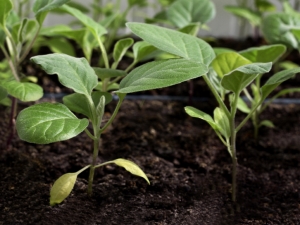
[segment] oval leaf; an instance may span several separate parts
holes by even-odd
[[[275,62],[285,53],[286,49],[285,45],[277,44],[275,45],[270,45],[257,47],[249,48],[246,50],[240,52],[238,53],[252,62],[260,62],[264,63],[269,62]]]
[[[76,173],[67,173],[58,178],[53,185],[50,192],[50,205],[53,206],[60,203],[66,198],[68,197],[72,190],[75,184],[78,174]]]
[[[54,53],[52,54],[37,56],[31,58],[34,62],[38,64],[50,75],[57,74],[61,83],[65,86],[72,89],[76,92],[86,95],[90,95],[94,87],[96,87],[98,83],[98,79],[94,71],[89,64],[85,58],[76,58],[63,54]]]
[[[265,84],[261,87],[262,99],[263,100],[278,86],[283,82],[293,77],[295,74],[300,73],[300,68],[296,68],[294,69],[284,70],[277,73],[270,77]]]
[[[78,135],[80,133],[88,126],[89,122],[87,119],[78,119],[65,105],[58,103],[53,104],[49,103],[41,103],[29,107],[21,111],[18,116],[16,122],[16,126],[20,139],[31,143],[42,144],[46,144],[59,141],[66,140]]]
[[[138,62],[142,60],[148,56],[152,53],[157,50],[154,46],[144,41],[138,41],[140,42],[136,42],[133,46],[134,61]]]
[[[269,63],[254,63],[239,67],[233,71],[229,74],[225,75],[222,80],[221,83],[224,88],[233,92],[238,95],[242,90],[246,87],[260,74],[262,74],[270,71],[271,67],[272,67],[272,63],[271,62]]]
[[[134,42],[132,38],[126,38],[118,41],[117,42],[114,47],[113,54],[113,56],[116,66],[118,63],[123,57],[127,51],[128,49]]]
[[[135,34],[141,38],[154,46],[159,49],[172,54],[179,56],[188,60],[209,65],[214,58],[215,54],[213,50],[209,44],[202,40],[196,37],[173,30],[153,25],[140,23],[126,23],[127,27]]]
[[[217,107],[214,111],[214,120],[219,132],[227,139],[230,138],[231,134],[230,127],[229,119],[228,118],[221,108]]]
[[[84,95],[76,93],[74,93],[63,97],[63,103],[72,111],[78,113],[80,113],[86,116],[91,119],[93,114],[92,113],[90,110],[89,104],[87,99]],[[107,104],[112,101],[112,96],[110,93],[106,92],[95,91],[93,92],[92,93],[92,98],[95,106],[97,106],[99,103],[101,96],[104,96],[105,98],[105,104]]]
[[[143,178],[147,181],[148,184],[150,184],[150,182],[145,173],[141,170],[139,166],[133,162],[125,159],[120,158],[112,161],[113,162],[117,165],[124,168],[129,172],[134,175],[139,176]]]
[[[121,70],[111,69],[103,68],[93,67],[94,70],[99,79],[103,80],[102,81],[107,78],[113,78],[120,77],[124,77],[128,74],[125,71]]]
[[[208,22],[213,18],[215,17],[215,8],[214,3],[210,0],[177,0],[168,8],[167,15],[168,19],[177,27],[180,28],[184,27],[190,24],[191,23],[199,22],[202,24],[204,24]]]
[[[188,106],[184,108],[186,113],[190,116],[192,117],[201,119],[205,121],[215,130],[217,130],[217,126],[215,122],[212,117],[208,114],[202,111],[190,106]]]
[[[19,82],[15,80],[10,80],[12,81],[4,82],[2,85],[7,91],[9,95],[10,95],[24,102],[35,101],[40,99],[43,95],[43,89],[38,85],[33,83],[27,82]]]
[[[281,43],[293,48],[298,49],[299,47],[299,42],[300,40],[295,37],[292,32],[292,29],[300,26],[300,17],[293,15],[285,13],[273,13],[275,14],[266,15],[262,21],[262,31],[264,36],[269,43]]]
[[[225,52],[217,55],[215,59],[213,60],[212,65],[213,68],[220,78],[241,66],[243,66],[251,63],[251,61],[250,61],[239,54],[235,52]]]
[[[0,25],[1,27],[5,27],[6,21],[6,19],[13,7],[11,0],[1,0],[0,3]]]
[[[198,77],[202,76],[208,72],[208,68],[204,64],[192,62],[184,59],[171,59],[169,60],[164,60],[152,62],[143,65],[137,68],[132,71],[122,80],[120,84],[120,89],[116,92],[123,93],[129,93],[166,87],[173,85]]]
[[[43,12],[47,12],[56,8],[57,8],[70,1],[71,0],[36,0],[34,5],[33,10],[36,15],[41,13]]]

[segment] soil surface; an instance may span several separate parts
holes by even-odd
[[[15,138],[10,149],[6,151],[5,144],[8,110],[1,108],[0,112],[1,120],[0,191],[0,224],[41,224],[45,225],[62,224],[80,224],[165,225],[206,225],[283,224],[287,225],[300,224],[300,105],[273,105],[261,116],[274,121],[275,129],[261,128],[258,144],[253,140],[253,129],[250,122],[237,134],[238,178],[237,202],[231,202],[231,159],[226,149],[206,123],[198,119],[191,118],[185,114],[183,108],[188,103],[167,101],[134,101],[126,100],[113,124],[102,136],[101,154],[98,162],[119,158],[130,159],[138,164],[145,171],[151,182],[150,186],[141,178],[133,176],[123,169],[113,165],[109,165],[97,170],[93,187],[93,196],[87,197],[87,185],[88,171],[83,172],[79,177],[70,196],[60,204],[53,207],[49,206],[49,191],[55,180],[64,173],[77,171],[91,162],[92,143],[85,133],[67,141],[46,145],[28,144]],[[214,106],[203,102],[193,102],[194,106],[206,112],[212,112]],[[110,117],[115,101],[108,108],[105,116]],[[240,114],[236,120],[240,121],[244,115]]]

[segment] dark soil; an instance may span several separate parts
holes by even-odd
[[[152,185],[148,185],[142,178],[133,176],[121,168],[111,165],[98,169],[95,178],[92,198],[86,195],[88,170],[80,175],[70,196],[62,203],[53,207],[49,207],[49,191],[54,181],[61,175],[68,172],[74,172],[91,162],[91,141],[84,133],[68,141],[47,145],[33,145],[15,139],[9,152],[2,148],[0,159],[0,224],[41,224],[45,225],[64,224],[97,224],[178,225],[188,224],[192,225],[273,224],[300,224],[300,106],[295,105],[281,106],[274,105],[265,112],[263,116],[273,121],[277,128],[272,129],[262,128],[260,132],[259,145],[254,144],[252,127],[249,122],[238,134],[237,147],[239,164],[238,171],[238,189],[237,202],[233,203],[230,198],[231,178],[231,159],[226,149],[205,122],[188,117],[182,108],[187,104],[180,102],[142,101],[127,101],[123,105],[120,112],[112,126],[102,137],[100,162],[122,157],[137,162],[148,176]],[[5,144],[7,111],[1,109],[1,147]],[[213,106],[195,102],[195,107],[208,112],[212,112]],[[110,116],[112,105],[106,115]]]

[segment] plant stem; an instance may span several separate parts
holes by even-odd
[[[100,37],[97,36],[97,41],[99,45],[99,47],[101,51],[105,66],[105,68],[109,69],[110,67],[109,65],[107,53],[103,44],[101,40],[100,41]]]
[[[232,160],[232,201],[236,201],[237,184],[236,182],[237,170],[237,166],[236,147],[236,134],[237,132],[235,128],[235,115],[237,110],[237,106],[239,95],[239,93],[235,93],[234,95],[234,99],[231,105],[231,113],[230,122],[231,138],[230,149]]]
[[[99,134],[94,136],[97,136],[93,142],[94,143],[93,147],[94,147],[93,151],[93,155],[92,162],[90,166],[90,170],[88,182],[88,195],[91,195],[92,193],[92,186],[94,178],[94,173],[97,159],[100,145],[100,141],[101,133],[97,131],[95,132]],[[98,128],[97,129],[98,131]]]
[[[127,94],[119,94],[118,97],[119,95],[119,100],[115,109],[112,116],[111,116],[109,120],[100,130],[101,133],[105,131],[107,128],[112,122],[116,116],[123,101],[126,95]]]
[[[219,104],[220,106],[223,110],[228,118],[230,118],[231,115],[228,109],[222,100],[220,96],[213,86],[210,81],[206,75],[203,76],[203,77],[210,90],[211,90],[215,98]]]

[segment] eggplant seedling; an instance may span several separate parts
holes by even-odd
[[[288,79],[300,70],[300,69],[286,70],[275,74],[260,88],[261,98],[251,109],[247,116],[237,125],[235,119],[241,93],[245,88],[261,74],[269,72],[272,66],[272,62],[252,62],[238,53],[232,52],[221,53],[216,57],[214,51],[206,42],[205,48],[201,47],[205,45],[201,39],[173,30],[153,25],[138,23],[127,23],[127,25],[132,32],[150,44],[161,50],[175,55],[185,59],[191,62],[202,63],[208,68],[206,73],[202,76],[217,101],[219,106],[214,110],[213,117],[206,113],[190,106],[185,107],[185,111],[191,116],[205,120],[214,130],[222,142],[227,148],[232,160],[232,200],[236,202],[236,180],[237,170],[236,141],[236,134],[248,120],[258,107],[260,107],[268,95],[283,81]],[[229,106],[225,105],[226,96],[229,96]]]
[[[184,59],[164,60],[147,63],[131,71],[120,83],[119,90],[116,92],[119,98],[117,105],[110,119],[103,125],[102,120],[105,110],[105,105],[111,101],[112,97],[110,93],[97,90],[99,74],[107,72],[107,69],[99,70],[99,68],[93,69],[85,58],[75,58],[67,55],[54,53],[47,55],[33,57],[32,60],[39,65],[50,75],[57,74],[61,84],[72,89],[76,92],[63,98],[63,103],[40,103],[29,107],[21,111],[18,116],[16,122],[16,127],[20,139],[33,143],[40,144],[46,144],[66,140],[76,136],[84,130],[93,141],[93,155],[91,164],[74,173],[69,173],[62,176],[55,182],[51,190],[50,197],[50,205],[61,203],[70,193],[75,183],[78,174],[89,168],[90,170],[88,181],[88,194],[92,195],[92,187],[95,169],[109,163],[114,163],[124,168],[133,174],[142,177],[149,183],[148,179],[144,172],[133,162],[123,159],[117,159],[97,165],[96,162],[98,155],[101,135],[114,120],[127,93],[165,87],[186,81],[201,75],[207,72],[207,68],[203,64],[188,61]],[[71,111],[84,115],[86,118],[79,119]],[[90,122],[92,126],[91,131],[87,128]]]

